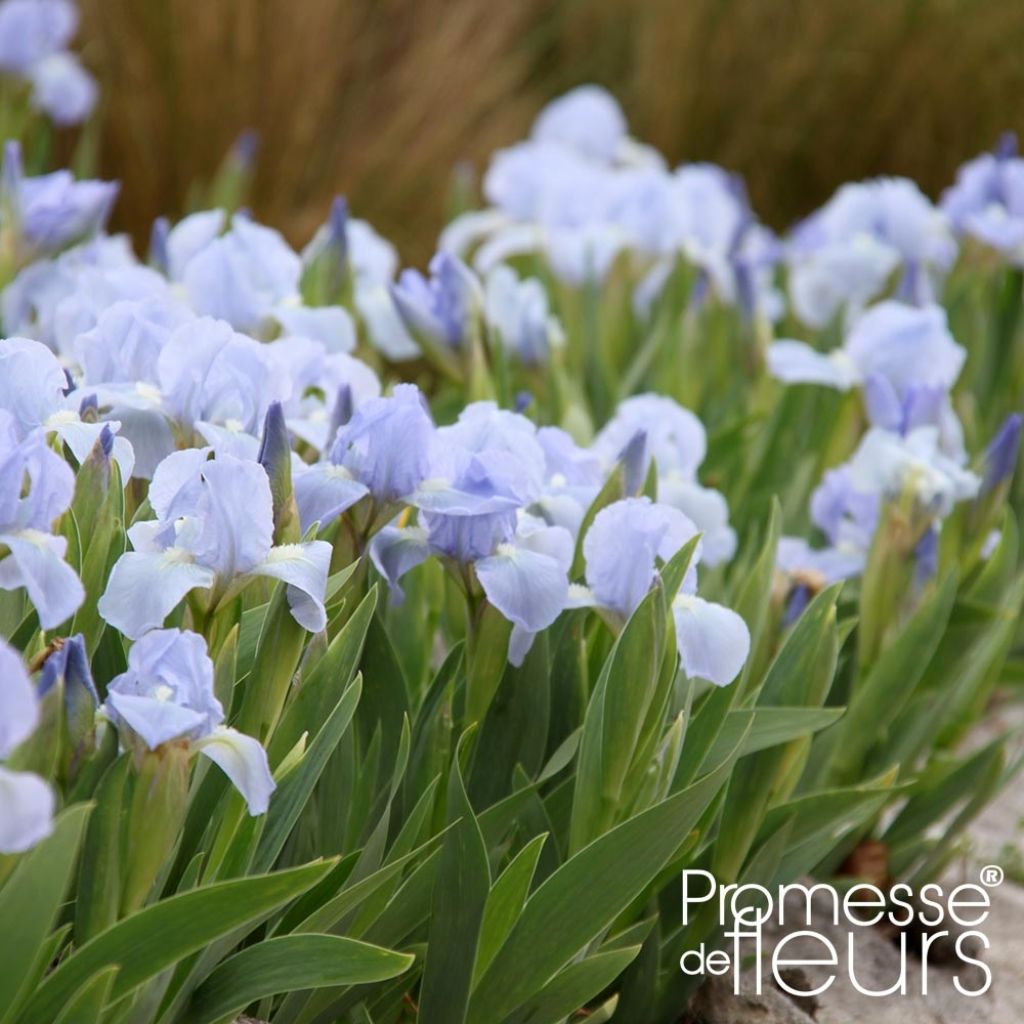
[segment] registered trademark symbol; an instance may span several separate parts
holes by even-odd
[[[989,865],[982,868],[980,872],[981,883],[988,887],[992,887],[1001,885],[1004,879],[1004,871],[999,865]]]

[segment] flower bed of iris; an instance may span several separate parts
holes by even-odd
[[[613,98],[583,86],[546,107],[526,140],[494,155],[483,181],[484,207],[459,214],[443,231],[428,273],[401,270],[395,249],[339,201],[302,253],[244,211],[215,208],[156,223],[145,259],[105,227],[118,187],[61,171],[27,175],[18,141],[7,141],[2,169],[0,397],[0,894],[0,1021],[229,1021],[244,1009],[276,1021],[561,1021],[585,1007],[593,1020],[677,1021],[693,988],[677,958],[714,934],[716,921],[679,922],[677,873],[690,865],[761,884],[838,873],[861,840],[883,841],[889,878],[930,879],[955,855],[960,831],[1017,769],[1009,734],[962,755],[956,743],[1020,671],[1019,449],[1024,366],[1019,319],[1024,241],[1024,164],[1009,141],[967,164],[936,206],[906,179],[851,183],[783,238],[758,223],[738,179],[706,163],[673,168],[632,137]],[[59,122],[85,117],[95,98],[65,48],[75,27],[67,5],[8,0],[0,6],[0,68],[32,86],[27,102]],[[41,17],[65,17],[20,30],[36,49],[16,54],[3,19]]]

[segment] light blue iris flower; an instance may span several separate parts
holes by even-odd
[[[0,853],[11,854],[26,851],[51,833],[56,798],[48,784],[36,774],[9,770],[0,764]],[[39,719],[38,698],[21,659],[15,650],[0,638],[0,763],[35,732]]]
[[[397,502],[412,494],[430,472],[430,456],[434,427],[423,396],[415,385],[403,384],[396,387],[392,396],[372,398],[362,403],[341,427],[331,448],[328,460],[300,471],[294,476],[294,488],[303,531],[317,521],[324,527],[367,494],[382,504]]]
[[[388,359],[397,362],[418,358],[421,350],[410,334],[394,303],[390,291],[399,263],[397,252],[392,244],[385,239],[366,221],[350,218],[347,225],[350,261],[355,281],[354,304],[364,325],[371,344]]]
[[[68,381],[64,371],[50,350],[38,342],[23,338],[0,339],[0,408],[8,410],[12,414],[19,439],[38,430],[44,435],[55,434],[63,441],[79,463],[85,461],[105,429],[115,434],[121,426],[115,421],[107,423],[83,421],[79,409],[81,401],[73,391],[66,395]],[[112,452],[125,482],[131,476],[134,465],[134,454],[131,444],[124,438],[115,435],[112,441]]]
[[[156,340],[160,350],[156,356],[156,381],[91,385],[82,390],[95,395],[101,407],[118,417],[139,456],[138,474],[149,477],[157,464],[175,449],[175,432],[186,442],[194,441],[196,434],[222,450],[229,439],[217,427],[245,437],[239,450],[250,455],[259,447],[255,439],[271,402],[286,397],[291,389],[288,374],[274,374],[268,354],[269,347],[233,330],[226,321],[199,317],[189,319]]]
[[[897,270],[903,271],[899,286],[900,296],[916,303],[933,302],[938,285],[956,258],[957,248],[947,217],[932,204],[911,180],[899,178],[883,178],[843,185],[826,204],[796,227],[789,240],[788,251],[790,295],[795,313],[805,324],[822,328],[839,313],[853,317],[873,299],[881,295]]]
[[[737,306],[748,316],[758,315],[768,320],[775,320],[781,315],[784,304],[772,281],[774,268],[781,258],[781,248],[773,233],[756,222],[742,178],[713,164],[695,163],[682,165],[674,172],[670,181],[674,238],[673,251],[680,251],[701,273],[693,297],[698,303],[709,288],[721,302]],[[639,302],[641,308],[650,302],[651,282],[649,277]],[[661,262],[661,274],[674,267],[674,259]]]
[[[257,223],[244,214],[234,214],[226,231],[227,217],[224,211],[214,210],[192,215],[171,230],[167,242],[170,279],[181,282],[190,303],[197,313],[225,320],[238,330],[258,332],[280,304],[298,304],[301,260],[278,232]]]
[[[516,458],[505,452],[488,450],[464,455],[449,482],[435,478],[427,481],[410,499],[422,512],[421,521],[427,529],[429,542],[434,549],[461,564],[467,564],[489,556],[498,546],[512,541],[518,521],[518,510],[525,507],[535,495]]]
[[[115,301],[104,309],[91,329],[81,333],[74,339],[74,357],[82,372],[82,381],[84,385],[154,383],[158,382],[158,362],[161,351],[174,330],[194,317],[182,303],[163,295],[135,300]]]
[[[285,339],[267,345],[268,355],[275,373],[290,376],[292,381],[290,398],[283,403],[289,429],[298,438],[320,453],[329,453],[340,425],[348,422],[354,412],[365,403],[382,395],[380,381],[373,369],[359,359],[343,353],[324,354],[322,346],[304,362],[294,357],[294,349],[304,341],[300,339]],[[277,354],[286,354],[286,365],[278,367]]]
[[[105,224],[119,189],[118,184],[99,181],[76,181],[69,171],[61,170],[36,177],[23,176],[20,146],[16,141],[8,141],[4,147],[3,174],[3,200],[27,259],[56,253],[99,232]]]
[[[41,341],[70,363],[75,361],[76,338],[95,327],[104,310],[119,300],[139,300],[155,296],[171,297],[168,283],[159,273],[138,263],[127,238],[99,236],[63,252],[55,258],[38,260],[21,270],[2,293],[2,320],[8,333]]]
[[[573,557],[573,536],[562,526],[552,526],[525,511],[542,494],[545,459],[533,425],[521,415],[498,409],[492,402],[482,402],[469,405],[454,425],[437,430],[432,444],[431,474],[406,500],[419,510],[419,525],[408,527],[389,526],[376,535],[370,547],[371,559],[397,595],[400,577],[434,553],[463,570],[472,569],[487,600],[514,625],[508,655],[513,664],[520,664],[536,633],[550,625],[567,604],[568,572]]]
[[[600,161],[612,161],[619,153],[628,136],[628,126],[624,115],[616,99],[606,89],[590,83],[573,89],[549,103],[536,118],[531,131],[532,138],[542,143],[554,143],[571,148],[590,158]]]
[[[529,506],[529,511],[549,524],[564,527],[576,540],[584,517],[606,479],[605,462],[597,453],[579,446],[566,431],[555,427],[544,427],[537,430],[536,439],[544,454],[544,473],[542,494]]]
[[[390,291],[396,307],[411,334],[426,339],[429,343],[453,349],[464,348],[473,328],[474,321],[480,316],[484,302],[483,292],[477,278],[462,261],[448,252],[441,251],[430,261],[429,278],[412,268],[403,271]]]
[[[39,61],[30,72],[32,87],[30,99],[32,106],[46,115],[60,128],[79,124],[86,120],[95,108],[98,97],[98,89],[95,79],[82,65],[75,55],[67,52],[60,52],[48,56]]]
[[[1016,137],[1006,136],[994,153],[985,153],[963,165],[957,173],[956,183],[943,194],[940,204],[959,233],[971,237],[1003,254],[1015,265],[1024,265],[1024,160],[1016,154]]]
[[[642,498],[628,498],[609,505],[598,513],[584,539],[587,588],[573,587],[571,602],[578,606],[597,606],[621,624],[626,621],[658,579],[658,568],[698,533],[696,525],[677,509]],[[700,546],[672,607],[678,651],[686,675],[704,679],[718,686],[728,685],[739,674],[750,650],[750,634],[744,620],[732,610],[697,596],[697,566],[700,556]]]
[[[188,443],[197,435],[217,449],[252,459],[258,448],[257,435],[270,402],[281,401],[291,431],[320,450],[326,445],[331,402],[342,386],[349,388],[357,404],[380,393],[380,385],[371,368],[343,352],[330,352],[322,340],[290,335],[263,344],[232,329],[226,321],[194,316],[183,304],[160,295],[140,300],[116,302],[103,312],[93,328],[75,337],[74,350],[82,369],[82,393],[94,395],[108,418],[121,420],[138,453],[137,475],[149,478],[158,463],[176,447],[175,434]]]
[[[775,319],[782,313],[782,301],[772,285],[772,270],[781,252],[771,233],[757,224],[738,178],[710,164],[690,164],[670,173],[659,153],[632,140],[619,106],[602,88],[585,85],[552,102],[538,117],[530,139],[494,154],[482,186],[490,208],[458,216],[443,232],[439,248],[461,257],[471,256],[473,268],[484,277],[517,256],[542,253],[556,277],[574,286],[603,281],[617,263],[640,277],[634,294],[637,311],[645,316],[682,256],[701,271],[701,294],[711,290],[723,301],[737,304],[747,313]]]
[[[132,645],[128,655],[128,670],[111,681],[103,711],[119,730],[124,746],[129,747],[140,741],[148,751],[170,742],[187,742],[194,752],[203,754],[218,765],[244,797],[251,815],[265,814],[275,785],[270,773],[265,750],[256,739],[224,725],[224,711],[213,690],[214,669],[202,637],[192,632],[171,629],[151,631]]]
[[[877,526],[882,503],[905,498],[911,502],[914,514],[935,530],[957,503],[972,499],[979,493],[982,481],[945,452],[940,429],[930,425],[909,428],[903,435],[876,426],[866,433],[850,461],[828,472],[811,498],[811,519],[829,543],[823,548],[814,548],[802,538],[784,537],[780,543],[777,559],[778,567],[796,578],[809,573],[816,578],[816,586],[862,574]]]
[[[878,522],[881,500],[879,493],[861,491],[856,487],[848,466],[844,465],[828,471],[812,495],[810,506],[811,521],[822,533],[827,543],[825,547],[815,548],[802,538],[784,537],[780,539],[776,562],[781,570],[800,580],[811,581],[815,592],[826,584],[861,575]]]
[[[546,363],[553,348],[561,347],[564,343],[564,335],[558,321],[550,314],[547,294],[540,281],[534,278],[520,280],[512,269],[501,264],[488,275],[486,283],[485,313],[489,331],[496,333],[503,347],[528,365],[538,365]]]
[[[63,559],[67,544],[66,538],[51,533],[55,521],[68,509],[74,492],[74,476],[68,464],[48,447],[44,437],[37,431],[19,442],[15,420],[6,410],[0,409],[0,589],[11,590],[25,588],[44,629],[51,629],[68,619],[79,607],[84,597],[83,587],[74,571]]]
[[[97,97],[96,83],[74,55],[65,51],[78,26],[78,12],[71,0],[5,0],[0,5],[0,71],[15,75],[33,85],[29,103],[61,127],[80,123],[93,111]]]
[[[886,381],[901,399],[912,387],[933,387],[949,390],[958,378],[967,353],[954,339],[949,329],[946,312],[941,306],[931,305],[919,308],[895,301],[884,301],[870,308],[852,324],[841,348],[829,353],[820,353],[801,341],[783,340],[775,342],[768,350],[768,365],[774,376],[787,383],[816,383],[842,390],[864,385],[870,377]]]
[[[150,485],[149,498],[157,520],[137,523],[128,530],[134,550],[123,554],[115,565],[98,607],[106,621],[134,640],[160,625],[187,593],[198,588],[211,590],[214,603],[234,593],[253,577],[268,577],[286,582],[289,605],[297,622],[312,633],[322,630],[326,623],[324,597],[331,552],[330,545],[320,541],[274,546],[272,496],[266,473],[258,463],[223,454],[209,461],[209,449],[189,449],[172,454],[159,465]]]
[[[644,445],[638,476],[641,485],[651,459],[657,466],[659,501],[674,507],[695,523],[702,533],[703,556],[706,564],[712,566],[731,559],[736,549],[736,535],[729,523],[729,512],[726,500],[718,491],[700,485],[697,474],[707,450],[706,432],[699,418],[667,396],[645,394],[632,397],[620,403],[613,417],[597,436],[593,448],[603,459],[607,470],[620,458],[630,443],[642,432]]]
[[[174,331],[161,351],[158,361],[158,379],[164,406],[172,419],[186,427],[194,427],[203,422],[216,423],[236,421],[242,431],[253,433],[258,430],[270,402],[280,396],[267,364],[262,346],[248,336],[234,331],[226,321],[203,317],[186,323]]]
[[[943,452],[958,461],[964,461],[963,433],[949,396],[966,359],[966,352],[952,337],[944,308],[934,305],[916,307],[893,301],[883,301],[864,312],[849,329],[842,347],[827,354],[818,352],[803,342],[788,340],[776,342],[768,350],[768,365],[774,376],[787,383],[813,383],[844,390],[861,386],[870,424],[901,435],[927,425],[939,429]]]
[[[420,348],[410,336],[389,294],[400,261],[396,249],[367,222],[350,216],[346,201],[338,196],[332,206],[331,213],[301,254],[304,268],[328,256],[334,261],[336,275],[350,274],[354,289],[354,304],[363,323],[370,343],[391,361],[401,361],[420,356]]]
[[[949,515],[956,503],[976,497],[981,483],[979,478],[943,453],[939,431],[933,427],[919,427],[902,436],[879,428],[869,430],[848,464],[851,484],[860,492],[877,494],[891,501],[910,491],[919,510],[939,519]]]
[[[71,0],[5,0],[0,5],[0,70],[25,76],[40,60],[67,47],[76,32],[78,21],[78,12]]]
[[[706,454],[707,446],[706,432],[698,417],[668,397],[651,393],[631,397],[620,403],[613,417],[597,436],[593,448],[609,464],[616,460],[639,429],[647,434],[648,456],[656,462],[660,474],[675,473],[686,479],[694,478]]]

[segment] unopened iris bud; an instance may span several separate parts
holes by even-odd
[[[97,441],[97,447],[100,454],[103,458],[109,460],[112,454],[114,445],[114,435],[109,426],[104,426]],[[93,396],[93,402],[95,403],[95,396]],[[83,403],[84,410],[86,403]],[[93,409],[95,412],[95,404]]]
[[[79,411],[79,415],[83,422],[93,423],[98,422],[99,417],[98,408],[98,400],[95,394],[90,394],[83,399],[80,405]],[[102,440],[105,436],[104,445],[106,449],[106,454],[109,455],[113,447],[113,435],[109,427],[105,427],[101,435]],[[106,446],[109,440],[109,447]]]
[[[76,480],[73,507],[77,521],[89,523],[96,528],[101,506],[104,502],[109,491],[114,441],[114,435],[109,426],[104,425],[88,456],[82,464]],[[88,412],[87,405],[83,402],[83,413]]]
[[[989,445],[985,455],[983,481],[980,493],[986,495],[1012,476],[1017,463],[1020,449],[1022,426],[1024,426],[1024,417],[1017,412],[1007,417]]]
[[[328,434],[328,444],[332,445],[340,429],[349,423],[354,411],[354,401],[351,387],[347,383],[340,386],[332,412]]]
[[[259,137],[254,131],[248,130],[241,133],[229,149],[216,173],[210,189],[209,207],[231,211],[240,210],[248,192],[255,166],[255,160],[259,145]]]
[[[5,208],[5,216],[15,216],[19,211],[18,194],[23,176],[23,166],[20,143],[15,140],[9,140],[4,144],[2,167],[0,171],[0,190]]]
[[[276,401],[270,404],[266,414],[258,460],[269,477],[273,506],[274,536],[276,543],[292,543],[299,540],[298,517],[291,478],[291,447],[289,434],[281,404]]]
[[[937,575],[939,564],[939,532],[933,524],[924,533],[914,549],[915,569],[915,582],[919,587],[925,585]]]
[[[347,201],[343,196],[337,196],[332,203],[327,225],[328,229],[325,249],[332,254],[339,267],[347,268],[349,255],[348,248],[347,228],[349,214]]]
[[[259,149],[259,135],[253,130],[249,129],[242,132],[234,142],[228,155],[228,160],[240,169],[248,171],[252,169]]]
[[[647,471],[648,460],[647,449],[647,432],[640,428],[631,438],[621,452],[619,458],[624,470],[625,496],[637,496],[643,488]]]
[[[346,199],[340,195],[333,200],[328,218],[303,253],[304,266],[301,289],[305,301],[312,305],[325,305],[348,304],[352,289],[352,275],[348,231],[349,211]]]
[[[971,505],[967,520],[967,529],[972,541],[972,554],[976,557],[987,558],[992,549],[991,538],[994,532],[999,530],[1005,510],[1006,501],[1020,453],[1024,416],[1014,412],[1005,419],[986,449],[980,468],[981,482],[976,500]]]
[[[1016,156],[1018,149],[1018,141],[1016,133],[1012,131],[1007,131],[1001,134],[993,151],[995,156],[1001,160],[1007,160]]]
[[[169,274],[170,262],[169,258],[168,243],[171,227],[169,220],[165,217],[158,217],[153,224],[150,236],[149,253],[149,263],[155,268],[165,275]]]
[[[60,753],[60,771],[66,780],[73,779],[82,761],[90,755],[95,745],[95,720],[99,701],[89,664],[84,638],[80,633],[71,637],[55,641],[51,652],[43,664],[38,686],[39,697],[44,700],[55,689],[61,692],[65,727],[62,731],[65,742]]]

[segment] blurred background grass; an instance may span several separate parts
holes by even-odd
[[[1024,131],[1024,2],[1020,0],[511,0],[83,0],[82,53],[104,86],[101,170],[124,181],[116,224],[144,240],[155,215],[184,211],[191,182],[209,178],[238,133],[251,127],[261,139],[251,203],[255,212],[300,245],[322,220],[333,194],[346,193],[354,210],[393,239],[409,262],[428,259],[443,218],[456,164],[481,172],[492,149],[521,138],[544,101],[578,82],[599,81],[621,98],[635,135],[658,146],[672,161],[708,159],[745,174],[756,210],[777,229],[813,208],[845,180],[881,173],[908,174],[935,196],[960,164],[1010,128]]]

